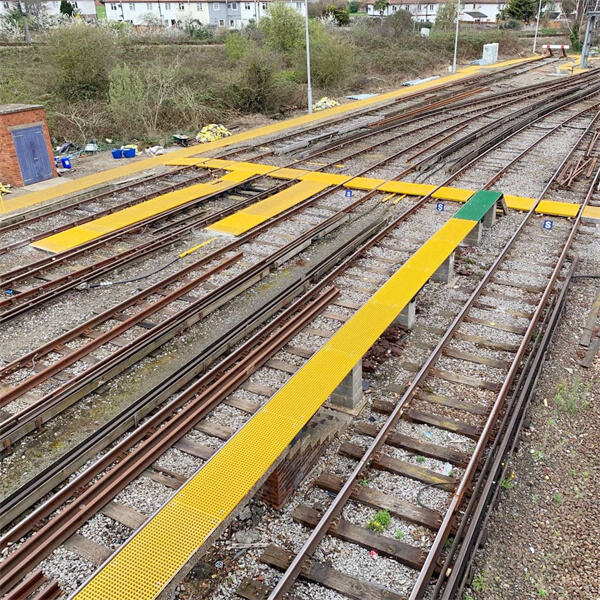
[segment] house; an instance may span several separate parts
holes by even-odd
[[[96,19],[96,9],[95,0],[70,0],[72,7],[82,16],[88,19]],[[60,0],[43,0],[39,3],[48,16],[56,16],[60,14]],[[14,10],[17,6],[16,0],[0,0],[0,16]],[[29,3],[29,10],[33,11],[36,7],[32,5],[38,3]]]
[[[177,26],[186,21],[197,21],[200,25],[238,29],[247,26],[252,22],[257,22],[268,13],[268,9],[272,0],[228,1],[204,1],[200,2],[192,0],[139,0],[115,1],[105,0],[107,20],[126,21],[138,26],[153,20],[167,26]],[[304,2],[291,1],[287,0],[286,3],[303,15],[305,14]]]
[[[496,23],[498,14],[507,6],[507,0],[480,0],[476,2],[460,2],[460,21],[467,22]],[[393,14],[399,10],[408,10],[415,21],[422,22],[428,21],[434,24],[436,15],[438,10],[445,2],[438,0],[428,0],[427,3],[417,3],[413,0],[388,0],[388,4],[382,16],[388,16]],[[379,17],[381,13],[373,8],[376,0],[366,0],[367,14],[374,17]],[[555,3],[552,4],[559,10],[560,3]]]

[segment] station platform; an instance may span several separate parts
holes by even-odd
[[[178,572],[208,540],[219,534],[231,514],[256,488],[275,461],[363,356],[465,238],[502,198],[501,192],[481,191],[475,194],[405,263],[376,292],[276,394],[201,468],[74,596],[74,600],[148,600],[156,598]]]
[[[318,122],[385,102],[391,101],[442,85],[472,76],[482,71],[502,69],[518,64],[539,60],[539,56],[512,59],[485,66],[472,65],[462,69],[455,74],[447,75],[414,86],[404,87],[372,97],[347,103],[325,110],[303,115],[246,131],[199,146],[191,146],[166,154],[122,165],[90,175],[74,179],[59,185],[11,198],[5,196],[0,207],[0,216],[22,210],[74,194],[166,164],[169,160],[201,155],[242,142],[258,139],[262,137]]]

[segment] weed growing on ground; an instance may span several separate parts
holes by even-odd
[[[400,540],[404,539],[405,535],[404,531],[400,530],[397,530],[395,533],[395,538],[399,540]]]
[[[425,462],[425,457],[418,455],[420,456],[416,456],[415,460],[417,461],[415,462],[421,463]]]
[[[562,505],[563,503],[563,495],[558,492],[552,496],[553,501],[559,505]]]
[[[369,482],[370,481],[366,478],[362,478],[359,482],[359,485],[363,487],[364,487],[368,486]]]
[[[544,588],[539,585],[536,585],[536,590],[538,597],[542,598],[546,598],[548,597],[548,593]]]
[[[487,585],[486,577],[484,572],[478,572],[474,577],[471,583],[471,587],[478,592],[486,592],[488,588],[488,583]]]
[[[367,524],[367,528],[373,531],[380,533],[389,527],[391,521],[391,517],[390,513],[386,510],[379,510],[375,515]]]
[[[589,406],[589,401],[587,397],[591,388],[591,383],[583,384],[577,376],[570,386],[563,382],[558,385],[555,400],[559,409],[566,413],[573,414],[585,409]]]

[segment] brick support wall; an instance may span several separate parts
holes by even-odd
[[[23,180],[11,131],[11,127],[41,124],[46,141],[53,176],[57,176],[53,158],[53,150],[46,121],[44,107],[31,107],[23,106],[13,111],[9,106],[0,106],[0,182],[19,187],[23,186]]]

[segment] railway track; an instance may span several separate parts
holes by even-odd
[[[5,298],[0,301],[0,309],[4,308],[0,319],[5,321],[47,301],[55,299],[66,291],[156,251],[164,248],[194,227],[201,227],[283,188],[286,184],[280,184],[266,189],[262,189],[239,202],[239,196],[232,196],[238,200],[206,217],[200,216],[190,223],[190,214],[176,223],[168,232],[151,241],[143,237],[141,242],[109,258],[94,259],[94,252],[102,253],[107,243],[122,242],[123,238],[133,233],[144,231],[148,227],[182,211],[188,212],[196,204],[205,205],[202,199],[135,224],[78,247],[15,269],[0,275],[0,282],[5,290]],[[397,159],[403,160],[405,154],[418,149],[423,143],[427,143],[436,137],[436,132],[393,153],[385,160],[380,160],[366,169],[361,169],[357,176],[380,173],[381,168],[386,168],[386,179],[392,172],[396,177],[404,176],[432,160],[430,155],[406,168],[406,163],[401,163],[405,167],[398,176]],[[382,145],[380,140],[369,140],[366,146],[337,157],[322,166],[326,169],[334,166],[339,167],[340,162],[353,159]],[[311,153],[307,159],[299,159],[284,166],[298,166],[303,160],[314,159],[333,149],[342,148],[348,144],[349,140],[338,140],[335,145]],[[75,259],[80,260],[85,257],[88,266],[74,270],[69,269],[64,273],[64,267]],[[410,136],[421,128],[417,128],[401,134],[394,133],[388,140],[396,143],[405,136]],[[456,133],[469,123],[468,118],[459,120]],[[519,92],[511,91],[510,96],[516,93],[539,94],[539,90],[520,90]],[[553,84],[550,89],[560,87],[560,95],[566,94],[565,85]],[[497,110],[495,103],[492,108],[487,108],[482,114],[486,115]],[[374,132],[363,133],[361,137],[373,137]],[[153,234],[164,232],[165,227],[159,227]],[[553,108],[550,102],[544,112],[551,112]],[[477,135],[477,131],[467,136],[468,141]],[[512,105],[521,99],[508,101]],[[581,83],[570,83],[575,87]],[[593,88],[584,92],[590,94]],[[316,169],[314,163],[309,169]],[[514,116],[512,112],[505,118]],[[356,141],[355,136],[350,139]]]
[[[34,514],[18,524],[3,538],[3,542],[19,542],[9,552],[5,564],[9,567],[3,567],[4,573],[1,580],[2,590],[8,590],[13,587],[10,598],[26,597],[24,594],[33,590],[41,590],[40,594],[44,594],[48,598],[58,597],[62,593],[56,582],[49,583],[45,577],[34,571],[32,576],[20,585],[17,582],[22,580],[24,573],[35,568],[36,562],[45,554],[51,551],[57,544],[68,540],[77,530],[94,515],[100,508],[126,486],[131,484],[132,477],[141,475],[146,472],[146,477],[148,477],[148,469],[150,469],[154,481],[167,482],[167,487],[178,488],[182,480],[177,474],[165,468],[157,467],[156,462],[165,451],[171,447],[172,440],[182,441],[187,431],[207,416],[209,410],[214,410],[216,407],[222,406],[221,402],[226,398],[228,393],[237,388],[235,386],[245,379],[262,365],[267,365],[271,361],[271,370],[288,373],[289,376],[294,364],[288,363],[286,368],[280,363],[273,363],[275,353],[285,348],[289,359],[289,355],[294,353],[288,350],[296,348],[295,357],[299,362],[307,358],[308,349],[290,345],[290,340],[299,333],[300,329],[308,326],[316,315],[328,309],[327,307],[334,303],[337,292],[332,288],[324,287],[334,282],[334,277],[341,276],[341,268],[348,269],[349,266],[348,260],[345,260],[340,267],[334,269],[333,274],[323,277],[323,270],[332,268],[332,262],[338,262],[355,247],[348,248],[345,253],[338,253],[337,255],[329,257],[322,263],[318,265],[319,269],[310,273],[303,282],[305,285],[309,281],[314,283],[316,277],[318,282],[316,289],[312,289],[302,300],[306,305],[304,306],[298,301],[292,309],[287,309],[283,314],[270,321],[270,324],[248,342],[239,347],[242,353],[238,354],[238,349],[228,357],[223,362],[195,381],[182,393],[175,395],[175,393],[179,388],[172,382],[161,391],[163,400],[169,399],[171,402],[152,415],[146,423],[153,423],[146,429],[143,426],[134,431],[134,434],[124,439],[96,465],[83,473],[73,482],[66,485],[62,490],[67,490],[50,499],[49,502],[35,509]],[[431,395],[443,396],[437,392],[430,392],[431,379],[423,379],[422,385],[427,386],[424,395],[416,391],[423,392],[423,389],[417,390],[416,386],[409,399],[404,401],[412,412],[410,414],[407,410],[396,415],[396,408],[391,408],[392,412],[387,422],[395,419],[394,427],[400,417],[407,421],[407,415],[411,415],[411,422],[425,424],[435,428],[439,424],[418,420],[419,413],[435,414],[435,410],[438,410],[438,420],[445,419],[447,421],[457,414],[451,411],[460,410],[461,418],[484,417],[484,408],[490,408],[482,405],[476,410],[474,401],[468,409],[466,406],[457,406],[457,402],[452,403],[449,406],[431,397]],[[418,201],[399,218],[394,219],[392,223],[385,225],[383,221],[362,231],[365,237],[357,237],[357,246],[359,249],[352,254],[352,260],[359,260],[368,249],[370,252],[379,243],[384,243],[385,236],[389,236],[388,243],[397,244],[400,239],[390,233],[402,223],[410,223],[407,219],[430,200],[427,197]],[[465,453],[461,456],[458,455],[461,453],[453,453],[446,450],[443,459],[450,460],[452,458],[454,466],[453,475],[457,475],[457,478],[448,476],[440,487],[459,489],[464,478],[469,476],[469,469],[472,461]],[[521,289],[529,295],[529,302],[506,292],[505,299],[510,298],[510,302],[520,302],[523,304],[535,307],[535,311],[532,317],[525,309],[506,313],[515,319],[533,318],[541,315],[540,300],[536,305],[535,301],[540,299],[532,297],[541,292],[545,301],[550,294],[547,285],[543,290],[526,289],[522,282],[515,287]],[[463,306],[464,314],[461,312],[460,323],[470,323],[480,328],[486,325],[473,319],[483,319],[485,317],[475,316],[466,313],[476,311],[492,311],[495,308],[481,301],[482,296],[495,297],[489,290],[479,291],[466,309]],[[437,360],[456,361],[453,368],[455,370],[460,370],[466,365],[475,372],[470,376],[473,380],[479,375],[477,365],[480,363],[473,361],[473,354],[467,359],[464,355],[469,353],[462,350],[449,355],[445,350],[437,351],[437,355],[431,360],[431,365]],[[242,257],[238,254],[232,254],[235,248],[228,248],[229,256],[223,253],[223,262],[214,264],[211,261],[216,262],[216,256],[211,256],[210,260],[206,256],[198,261],[207,270],[200,276],[201,279],[206,276],[206,272],[217,274],[222,270],[238,262]],[[506,280],[502,283],[491,280],[498,272],[506,273],[510,267],[510,252],[514,253],[517,248],[517,242],[514,241],[517,237],[516,233],[500,256],[509,259],[505,263],[496,264],[497,260],[489,271],[493,271],[489,278],[490,285],[515,289],[514,285],[511,286]],[[381,260],[381,273],[375,276],[371,282],[374,285],[388,278],[386,273],[392,273],[398,265],[410,255],[410,250],[393,262],[393,268],[388,261],[387,266],[383,260]],[[158,301],[158,310],[167,305],[164,295],[167,288],[160,288],[169,284],[160,281],[160,285],[156,284],[151,292],[149,288],[142,292],[136,302],[133,301],[126,306],[120,306],[121,311],[141,301],[150,294],[160,290],[163,295],[163,299]],[[535,231],[536,227],[539,229],[539,218],[530,212],[524,222],[518,229],[519,240],[528,240],[529,230],[526,230],[530,226]],[[194,445],[193,440],[187,439],[188,454],[200,460],[208,458],[214,450],[205,446],[202,449],[197,442]],[[562,228],[563,223],[561,222],[555,225],[553,232],[560,234],[566,239],[564,247],[570,246],[580,221],[579,216],[572,230],[568,231]],[[253,408],[250,408],[252,403],[244,402],[240,400],[230,400],[226,405],[251,415],[258,408],[260,402],[255,402]],[[351,276],[342,280],[350,292],[352,292],[352,281],[365,280],[359,275],[364,272],[359,266],[357,271],[356,267],[347,273]],[[66,498],[72,499],[74,497],[66,495],[71,491],[78,500],[68,505],[73,507],[63,511],[44,522],[61,504],[56,504]],[[131,324],[122,319],[122,323],[111,330],[111,332],[105,337],[109,340],[126,332]],[[18,361],[10,365],[6,373],[15,373],[31,360],[37,360],[35,354],[32,353],[23,359],[21,364]],[[190,371],[181,380],[176,380],[180,387],[189,383],[194,377],[197,377],[206,367],[208,363],[204,364],[190,375]],[[525,155],[525,153],[535,147],[541,140],[535,137],[520,154],[512,157],[510,163],[513,164]],[[344,314],[344,309],[352,310],[348,306],[336,305],[337,317],[326,317],[341,322],[348,316]],[[398,556],[394,557],[402,562],[404,560],[405,563],[408,559],[402,558],[402,552],[409,553],[415,567],[415,553],[410,554],[410,551],[399,544]],[[500,370],[509,364],[508,358],[491,360],[493,368]],[[457,330],[447,335],[449,343],[455,338],[460,339],[462,344],[465,341],[463,333],[458,333],[458,326],[455,328]],[[136,449],[124,457],[124,448],[127,448],[126,444],[132,444],[128,447],[133,449],[135,444],[143,440],[143,443],[135,448],[142,448],[138,455]],[[293,580],[296,574],[288,577],[286,573],[282,579],[282,583],[272,594],[284,593],[277,591],[282,586]],[[102,479],[106,487],[104,489],[100,484],[96,488],[92,482],[101,472],[105,473]],[[145,313],[140,317],[139,313],[132,317],[132,323],[140,323],[153,312]],[[148,413],[139,413],[134,416],[131,414],[126,417],[130,421],[124,420],[121,424],[136,421]],[[81,333],[70,332],[63,341],[64,344],[71,342],[81,335]],[[424,559],[416,566],[422,566],[424,570],[428,564],[431,552],[426,556],[422,551],[420,555]],[[67,352],[66,356],[69,360],[79,358],[78,349],[75,349],[74,352]],[[279,310],[291,300],[287,296],[285,301],[278,297],[277,304]],[[576,117],[577,115],[569,117],[555,126],[557,130]],[[374,191],[359,200],[376,198],[378,202],[381,199]],[[184,425],[171,422],[177,420],[174,416],[175,412],[182,415]],[[279,258],[280,261],[284,256],[289,256],[288,247],[279,248],[281,256]],[[435,375],[434,379],[440,379],[445,381],[438,371],[430,371],[426,374],[431,377],[432,373]],[[129,526],[137,519],[146,518],[138,513],[137,517],[130,514]],[[379,433],[371,431],[369,434],[363,431],[361,434],[374,437],[376,441],[379,439]],[[435,560],[433,560],[431,570],[438,567],[439,548]],[[429,484],[433,475],[424,473],[428,468],[421,468],[421,477],[430,477]],[[554,269],[551,276],[553,285],[558,277],[558,272]],[[473,381],[470,383],[450,381],[451,384],[473,386]],[[190,266],[187,269],[186,275],[189,275],[199,266],[195,263],[193,268]],[[144,455],[143,452],[146,448],[154,448],[157,452]],[[109,471],[102,471],[99,465],[113,465]],[[57,367],[52,367],[55,373],[59,373],[67,362]],[[29,531],[34,530],[36,532],[23,543],[23,537],[29,534]],[[179,293],[183,288],[179,288],[170,299],[174,300],[179,297]],[[430,453],[425,460],[433,460],[440,457]],[[221,437],[226,439],[232,432],[221,431]],[[383,413],[390,410],[390,407],[382,404],[380,407]],[[288,318],[291,329],[284,328],[283,323]],[[428,141],[428,138],[414,144],[415,148]],[[519,335],[517,332],[507,331],[505,329],[497,328],[499,331]],[[224,348],[228,348],[232,342],[230,339],[224,342]],[[471,433],[476,426],[474,423],[468,422],[465,424],[471,427]],[[86,449],[90,452],[90,448],[95,448],[97,451],[100,448],[93,444]],[[49,344],[43,349],[48,354],[51,349]],[[490,386],[477,387],[491,392]],[[57,523],[60,519],[53,518],[66,512],[61,518],[63,521]],[[162,415],[167,421],[160,421],[156,416]],[[353,292],[359,296],[368,292],[364,291]],[[445,521],[445,519],[438,519],[443,529]],[[587,197],[583,204],[590,202],[591,193]],[[165,439],[156,445],[156,440],[160,439],[163,435]],[[548,241],[550,238],[543,233],[542,239]],[[296,295],[302,286],[299,283],[295,291]],[[342,492],[345,490],[345,484],[338,486]],[[421,451],[423,447],[423,444],[412,448],[413,451],[416,447]],[[255,346],[251,351],[249,344],[251,340]],[[297,561],[289,559],[292,568]],[[217,381],[214,377],[222,375],[224,378]],[[322,292],[322,295],[315,300],[315,294]],[[420,241],[412,239],[417,248]],[[563,105],[554,107],[553,110],[558,111]],[[496,295],[504,296],[504,291],[499,291]],[[487,427],[487,420],[482,430],[482,435]],[[566,259],[566,251],[560,254],[564,263],[563,253]],[[459,170],[461,173],[472,161]],[[382,437],[389,446],[390,443],[385,436]],[[356,457],[356,451],[347,455]],[[594,184],[597,186],[597,175],[595,175]],[[156,410],[156,403],[149,410]],[[171,284],[175,278],[167,278]],[[293,314],[304,316],[291,318]],[[498,382],[486,382],[498,386]],[[215,432],[215,426],[207,430]],[[380,442],[375,454],[384,442]],[[421,519],[427,511],[421,511]],[[334,523],[335,527],[339,526],[339,520]],[[368,463],[373,455],[370,455],[366,460]],[[441,537],[439,532],[434,544],[437,544],[437,538]],[[500,351],[498,348],[490,348],[493,351]],[[417,379],[423,370],[428,365],[419,371]],[[349,156],[353,156],[354,153],[365,151],[354,151]],[[502,349],[503,352],[510,353],[506,348]],[[275,314],[273,311],[269,316],[273,318]],[[463,428],[463,435],[469,428]],[[513,350],[518,344],[512,343]],[[274,550],[271,553],[272,558],[276,553]],[[588,112],[593,104],[586,108]],[[331,314],[336,314],[330,309],[328,310]],[[194,451],[190,454],[190,448],[194,448]],[[416,454],[413,452],[413,458],[416,460]],[[455,366],[460,363],[462,366],[459,368]],[[435,467],[428,470],[435,472]],[[280,553],[277,560],[282,560]],[[521,332],[524,336],[528,330]],[[77,486],[89,485],[87,488]],[[473,341],[467,338],[466,343]],[[130,470],[127,471],[127,465],[130,465]],[[282,215],[282,219],[290,215]],[[85,499],[93,499],[89,503]],[[318,330],[318,327],[313,327],[313,330]],[[278,364],[278,367],[273,367],[273,364]],[[81,455],[78,459],[81,465]],[[56,479],[51,482],[56,485]],[[453,180],[457,175],[456,173],[452,177]],[[377,233],[381,227],[385,228]],[[546,114],[540,116],[539,118],[545,117]],[[585,135],[590,133],[589,128]],[[184,296],[187,293],[187,290],[183,292]],[[281,325],[280,331],[276,328]],[[442,370],[442,375],[445,375],[445,371]],[[117,468],[122,462],[124,465]],[[94,340],[89,344],[93,346]],[[495,146],[490,146],[491,151]],[[556,174],[552,181],[555,182]],[[239,364],[234,364],[239,359]],[[179,411],[184,406],[185,410]],[[356,487],[350,486],[355,491]],[[248,362],[244,362],[248,356]],[[107,484],[107,481],[115,481]],[[98,490],[102,490],[102,493],[98,493]],[[17,583],[17,587],[14,588],[14,584]],[[241,369],[238,371],[235,370],[239,367]],[[465,417],[464,412],[469,414]],[[114,460],[110,463],[109,458]],[[106,318],[108,313],[102,317]],[[389,158],[384,160],[387,163]],[[190,290],[193,286],[190,283]],[[275,324],[272,330],[271,325]],[[474,334],[467,334],[473,337]],[[436,369],[437,365],[431,368]],[[456,481],[449,481],[454,478]],[[427,575],[427,582],[430,574]],[[301,208],[306,208],[304,204]],[[272,332],[273,337],[269,337]],[[118,462],[113,461],[118,458]],[[114,508],[114,503],[110,505]],[[515,130],[514,133],[521,130]],[[436,451],[442,451],[438,448]],[[370,463],[373,469],[373,463]],[[484,277],[485,282],[487,275]],[[97,468],[100,470],[93,471]],[[424,484],[425,480],[421,479]],[[197,285],[197,281],[193,283]],[[44,375],[48,375],[48,371]],[[509,369],[512,369],[512,364]],[[417,455],[422,458],[422,455]],[[440,358],[444,354],[443,358]]]
[[[332,557],[331,536],[352,544],[367,545],[413,571],[396,570],[395,576],[405,584],[401,589],[379,589],[364,582],[350,598],[370,593],[374,597],[419,599],[426,596],[452,599],[464,573],[464,561],[468,553],[460,544],[465,538],[472,551],[476,527],[468,528],[470,516],[481,516],[480,496],[471,496],[472,487],[492,442],[503,450],[486,463],[476,487],[489,494],[493,485],[499,486],[501,480],[491,481],[484,476],[497,473],[509,442],[514,441],[516,420],[522,417],[522,407],[511,405],[513,385],[519,380],[519,390],[531,374],[522,367],[530,364],[538,349],[533,340],[547,336],[540,324],[554,322],[565,292],[564,284],[575,268],[568,255],[581,224],[581,212],[597,189],[600,170],[595,173],[575,220],[556,223],[548,231],[543,218],[530,211],[447,327],[437,331],[441,336],[423,362],[414,366],[414,373],[387,388],[387,398],[374,400],[371,411],[384,415],[385,419],[362,420],[354,427],[353,435],[364,443],[343,442],[338,451],[352,462],[343,479],[323,471],[314,485],[335,495],[320,511],[302,504],[293,509],[293,519],[310,529],[298,552],[274,546],[267,548],[262,557],[263,562],[285,572],[272,588],[247,580],[237,592],[247,599],[285,597],[298,577],[347,594],[347,577],[337,571],[335,557],[324,564],[314,557],[323,543]],[[391,522],[397,527],[411,522],[431,529],[428,546],[400,542],[387,529]],[[352,505],[377,507],[387,515],[371,521],[379,535],[344,516],[357,514]],[[588,144],[587,136],[598,121],[598,114],[553,176],[553,183],[576,153]],[[412,506],[407,506],[389,490],[413,487],[416,480],[421,487]],[[433,487],[446,497],[421,500],[421,493]],[[430,439],[446,439],[445,445],[424,440],[424,431]],[[473,500],[464,518],[464,505]],[[502,421],[514,426],[497,428]],[[458,555],[457,564],[449,557]],[[549,183],[537,203],[544,197]]]
[[[105,365],[112,364],[117,357],[124,356],[126,351],[145,342],[146,354],[156,347],[149,342],[156,338],[144,330],[156,327],[150,320],[155,313],[161,314],[170,303],[183,305],[180,311],[183,315],[189,314],[188,303],[195,298],[187,294],[208,276],[202,272],[195,280],[189,281],[189,277],[200,266],[215,260],[238,248],[245,242],[262,233],[262,229],[241,238],[184,269],[145,290],[116,307],[92,319],[11,363],[0,371],[0,375],[10,382],[17,380],[17,384],[0,398],[0,402],[5,405],[25,394],[29,394],[28,404],[0,423],[0,439],[6,448],[26,433],[40,427],[47,419],[54,416],[81,398],[81,394],[89,393],[91,378],[99,382]],[[165,289],[183,278],[185,285],[166,294]],[[119,369],[110,371],[113,377],[131,364],[131,360],[122,361]],[[128,340],[117,342],[116,349],[113,340],[131,329]],[[177,315],[170,311],[161,318],[177,323]],[[334,219],[324,222],[327,226],[344,216],[345,210],[341,210]],[[555,127],[554,131],[585,111],[581,111]],[[149,296],[155,296],[155,303],[139,303]],[[516,161],[518,156],[497,174],[501,174]],[[140,336],[140,340],[135,343],[131,341],[131,334]],[[364,200],[360,199],[352,203],[352,207],[360,206]],[[518,155],[523,155],[537,144],[539,140]],[[321,206],[320,210],[329,216],[332,212]],[[40,389],[33,398],[31,393],[37,385]],[[138,361],[143,355],[138,351],[133,354]],[[113,327],[106,330],[106,325],[111,322],[115,323]],[[93,353],[98,351],[102,359],[95,358]],[[231,265],[228,261],[217,270]],[[141,309],[137,314],[131,312],[137,307]],[[98,364],[90,367],[89,360]],[[186,303],[180,300],[187,295]],[[34,370],[29,367],[30,362]]]

